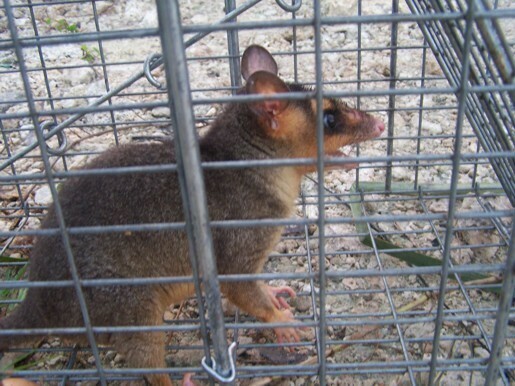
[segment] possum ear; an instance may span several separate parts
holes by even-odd
[[[290,91],[288,86],[278,77],[270,72],[262,71],[258,71],[251,75],[246,84],[246,91],[248,95],[257,94],[265,96],[272,96],[278,93],[286,93]],[[271,99],[257,102],[249,102],[249,106],[259,117],[264,118],[267,123],[268,127],[274,130],[278,129],[280,125],[279,115],[285,110],[289,103],[287,100],[281,99]]]
[[[266,71],[277,76],[278,70],[277,64],[270,53],[264,48],[258,45],[251,45],[244,51],[241,62],[241,73],[243,77],[246,81],[250,78],[250,76],[256,72],[261,71]]]

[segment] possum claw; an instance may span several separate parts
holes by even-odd
[[[301,341],[297,331],[297,328],[291,327],[278,327],[273,329],[277,337],[277,343],[295,343]],[[295,320],[291,311],[289,310],[281,310],[283,322],[294,322]]]
[[[267,286],[267,290],[270,298],[275,307],[279,309],[289,309],[290,307],[289,305],[283,297],[278,295],[284,294],[289,296],[293,298],[296,297],[296,293],[291,287],[285,286],[277,287]]]

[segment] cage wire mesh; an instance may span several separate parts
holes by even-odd
[[[379,1],[249,1],[238,2],[179,1],[184,35],[174,37],[185,41],[196,128],[201,137],[226,103],[236,100],[241,81],[239,63],[241,52],[252,43],[269,48],[278,63],[281,78],[319,88],[326,96],[342,98],[350,104],[382,118],[388,134],[352,149],[351,158],[361,164],[355,171],[334,170],[304,178],[294,220],[289,219],[281,240],[270,257],[260,278],[295,289],[297,297],[290,302],[296,318],[309,326],[291,353],[275,342],[270,328],[224,303],[226,335],[229,342],[236,341],[236,385],[287,384],[505,384],[514,383],[513,270],[514,165],[513,56],[515,7],[512,1]],[[48,206],[52,201],[51,192],[91,159],[112,146],[136,141],[158,141],[173,135],[155,4],[151,1],[5,1],[0,9],[0,125],[2,132],[0,195],[2,317],[11,312],[26,294],[30,250]],[[109,347],[76,347],[51,337],[28,349],[13,348],[4,354],[0,369],[4,376],[13,374],[48,384],[85,384],[141,380],[143,370],[126,368],[123,358]],[[200,363],[207,343],[202,339],[197,298],[167,308],[162,321],[168,335],[166,350],[170,376],[178,381],[185,372],[193,372],[198,383],[208,382]],[[45,134],[45,150],[38,141],[35,129]]]

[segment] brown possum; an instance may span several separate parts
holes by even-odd
[[[279,158],[317,158],[316,119],[316,102],[312,100],[274,100],[228,104],[199,143],[202,161],[256,160]],[[177,173],[160,172],[72,177],[61,187],[59,198],[67,227],[180,222],[184,221]],[[136,232],[70,235],[70,243],[80,277],[84,279],[171,276],[191,276],[187,237],[183,231],[134,231]],[[283,166],[274,168],[208,169],[204,174],[210,220],[286,218],[292,215],[303,175],[315,170],[315,166]],[[193,284],[156,284],[144,286],[125,286],[85,287],[84,293],[92,324],[98,326],[161,325],[164,310],[171,304],[180,302],[194,293]],[[259,273],[281,234],[281,226],[247,228],[213,228],[212,233],[219,274],[244,274]],[[9,315],[0,321],[1,329],[21,329],[84,326],[74,288],[33,288],[28,290],[25,300]],[[378,137],[384,130],[384,123],[368,114],[348,107],[343,103],[329,98],[323,100],[325,155],[340,155],[340,147]],[[295,294],[289,287],[273,288],[259,281],[221,283],[221,289],[229,300],[246,312],[265,322],[291,322],[294,317],[278,293]],[[284,83],[277,75],[277,65],[269,52],[259,46],[250,46],[242,57],[242,74],[246,82],[239,94],[274,94],[308,90],[301,85]],[[159,331],[97,335],[98,343],[112,345],[124,355],[130,367],[165,368],[164,353],[165,334]],[[168,164],[176,162],[173,143],[169,141],[162,143],[131,144],[108,150],[90,163],[85,169]],[[58,236],[46,237],[40,236],[31,252],[29,280],[34,281],[67,280],[71,278],[63,245]],[[0,336],[0,351],[34,340],[34,335]],[[295,327],[274,328],[279,342],[290,342],[299,340]],[[153,385],[172,385],[167,374],[152,374],[146,380]],[[42,228],[57,228],[58,224],[53,205],[42,224]],[[66,336],[82,344],[88,343],[84,336]]]

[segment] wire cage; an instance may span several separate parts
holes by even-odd
[[[166,309],[160,329],[167,331],[167,371],[175,381],[189,372],[199,384],[213,382],[201,365],[202,358],[227,350],[227,342],[237,342],[237,349],[221,357],[223,369],[230,357],[235,361],[235,385],[289,384],[374,385],[470,384],[507,385],[515,383],[515,340],[513,299],[515,262],[513,239],[515,190],[514,73],[515,6],[511,1],[466,0],[284,1],[260,0],[213,2],[194,1],[4,0],[0,14],[0,127],[2,132],[0,160],[1,317],[11,313],[31,285],[88,286],[104,282],[30,283],[26,277],[34,237],[46,237],[38,227],[60,185],[101,152],[123,143],[157,141],[194,129],[202,137],[225,104],[239,101],[241,52],[252,43],[264,46],[275,56],[282,79],[314,87],[311,98],[335,97],[383,119],[388,130],[383,136],[350,149],[350,158],[332,159],[333,163],[359,162],[358,169],[311,174],[304,179],[294,218],[282,219],[283,235],[258,279],[292,287],[298,294],[290,303],[296,320],[307,326],[299,343],[289,343],[291,352],[275,342],[269,326],[243,314],[224,301],[223,324],[202,299],[194,298]],[[29,348],[13,348],[3,354],[0,369],[3,376],[19,376],[46,384],[116,384],[122,381],[136,382],[155,369],[130,369],[111,347],[77,347],[51,337]],[[156,278],[132,278],[119,285],[140,285],[171,279],[155,274]],[[189,87],[176,87],[166,78],[163,63],[179,85],[189,73]],[[193,109],[194,123],[177,116],[176,110]],[[314,160],[291,160],[315,163],[322,171],[324,156]],[[135,224],[129,231],[148,230],[149,224]],[[199,204],[196,194],[189,197],[190,208]],[[216,167],[246,167],[226,162]],[[194,171],[202,165],[185,161]],[[168,18],[180,9],[180,20]],[[95,229],[91,232],[114,232],[110,229]],[[75,230],[62,228],[61,236]],[[107,173],[128,172],[114,168]]]

